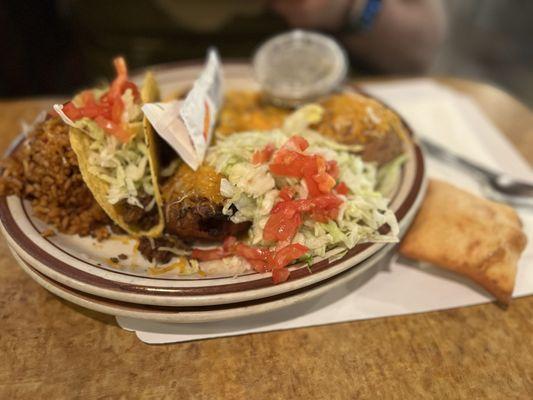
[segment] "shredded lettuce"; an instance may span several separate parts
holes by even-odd
[[[284,122],[283,126],[283,130],[287,132],[301,132],[309,128],[310,125],[320,122],[324,113],[324,109],[320,105],[316,104],[307,104],[294,112],[287,117]]]
[[[293,135],[297,134],[305,138],[310,144],[305,153],[322,155],[329,160],[337,160],[340,172],[340,179],[350,188],[350,194],[342,197],[344,201],[340,208],[337,219],[323,224],[306,217],[292,243],[301,243],[308,247],[314,256],[324,256],[329,249],[340,248],[345,252],[359,243],[372,242],[396,242],[399,229],[395,215],[388,208],[388,200],[380,191],[384,184],[394,183],[398,176],[394,171],[398,171],[403,162],[401,157],[386,166],[386,171],[379,170],[374,163],[364,162],[358,153],[362,146],[352,146],[338,143],[323,136],[310,128],[322,115],[320,106],[312,104],[304,107],[287,118],[283,128],[270,131],[249,131],[218,138],[217,143],[208,150],[206,161],[223,176],[221,183],[221,193],[225,200],[223,212],[235,223],[248,221],[252,223],[247,240],[251,245],[269,245],[263,241],[263,231],[271,210],[279,198],[279,190],[286,185],[296,186],[298,198],[306,198],[308,192],[304,182],[294,178],[273,176],[266,165],[255,165],[250,162],[255,151],[263,149],[267,144],[272,144],[277,150]],[[387,234],[381,234],[378,228],[386,224],[391,228]]]
[[[399,178],[401,170],[402,165],[406,162],[407,158],[406,154],[402,154],[380,167],[377,178],[378,182],[377,186],[377,190],[386,196],[392,193],[395,185]]]
[[[136,103],[131,89],[126,89],[121,97],[124,105],[124,111],[121,118],[123,124],[125,124],[136,121],[140,121],[142,118],[142,113],[141,106],[137,103]]]
[[[143,208],[138,196],[143,192],[149,195],[153,195],[154,191],[149,165],[149,152],[142,133],[142,116],[140,105],[135,103],[131,89],[127,89],[121,97],[125,106],[122,118],[123,122],[128,124],[133,136],[131,140],[126,143],[121,143],[112,135],[108,134],[95,122],[88,118],[83,118],[72,123],[73,126],[81,130],[92,139],[88,152],[89,172],[101,179],[109,184],[107,199],[110,204],[116,204],[125,198],[128,204]],[[147,209],[152,208],[154,204],[148,204]]]

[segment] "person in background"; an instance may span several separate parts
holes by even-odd
[[[124,55],[132,69],[158,63],[204,58],[208,46],[216,46],[224,59],[250,57],[257,46],[274,35],[295,28],[321,31],[333,36],[343,44],[350,56],[352,68],[359,73],[381,73],[412,74],[422,72],[430,66],[433,57],[446,34],[446,20],[442,2],[438,0],[197,0],[145,0],[29,0],[22,2],[7,0],[0,8],[0,20],[5,22],[0,28],[0,34],[11,39],[2,44],[4,60],[0,65],[0,95],[13,95],[45,93],[67,93],[92,82],[95,77],[111,76],[111,59],[118,54]]]
[[[345,46],[352,57],[360,60],[369,67],[381,72],[396,73],[421,73],[430,66],[433,57],[446,36],[446,20],[443,5],[440,0],[272,0],[271,5],[292,27],[323,30],[336,35]]]

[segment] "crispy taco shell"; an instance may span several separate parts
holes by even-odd
[[[161,235],[164,227],[164,217],[162,209],[162,200],[158,183],[158,169],[156,145],[153,128],[145,116],[142,122],[130,124],[130,128],[135,132],[144,136],[145,142],[149,151],[149,164],[153,185],[159,222],[146,231],[126,222],[121,210],[121,206],[117,204],[110,204],[107,200],[107,195],[109,188],[109,184],[89,171],[89,154],[88,150],[91,143],[90,137],[80,130],[75,128],[70,128],[69,135],[71,146],[77,156],[80,170],[84,181],[101,207],[115,223],[128,233],[134,236],[143,236],[156,237]],[[158,87],[152,73],[148,72],[145,77],[140,93],[142,102],[145,103],[158,101],[160,96]]]

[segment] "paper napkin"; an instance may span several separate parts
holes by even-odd
[[[210,48],[204,69],[183,101],[175,100],[167,102],[143,104],[142,110],[159,136],[167,142],[193,170],[197,169],[203,161],[208,146],[211,141],[217,114],[222,100],[222,77],[221,64],[216,50]]]

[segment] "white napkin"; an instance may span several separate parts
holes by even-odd
[[[365,274],[317,298],[270,313],[224,321],[198,324],[167,324],[117,316],[117,323],[124,329],[133,331],[145,343],[171,343],[259,332],[279,330],[356,320],[440,310],[489,302],[493,299],[489,294],[468,281],[450,272],[427,265],[418,265],[393,255]],[[429,80],[418,79],[366,85],[365,90],[382,99],[402,114],[418,135],[425,136],[475,161],[521,178],[533,181],[533,172],[515,149],[469,98]],[[528,240],[528,245],[520,261],[514,297],[533,294],[533,223],[533,213],[520,210]],[[478,183],[463,172],[429,158],[428,163],[429,176],[443,179],[473,192],[480,192]]]
[[[147,118],[153,126],[158,135],[170,145],[193,170],[197,169],[202,163],[208,146],[211,140],[215,124],[215,120],[222,101],[222,74],[220,60],[216,49],[210,48],[208,52],[206,63],[200,75],[183,101],[176,100],[168,102],[156,103],[147,103],[143,105],[142,110]],[[63,107],[56,104],[55,109],[61,115],[60,110],[56,107]]]

